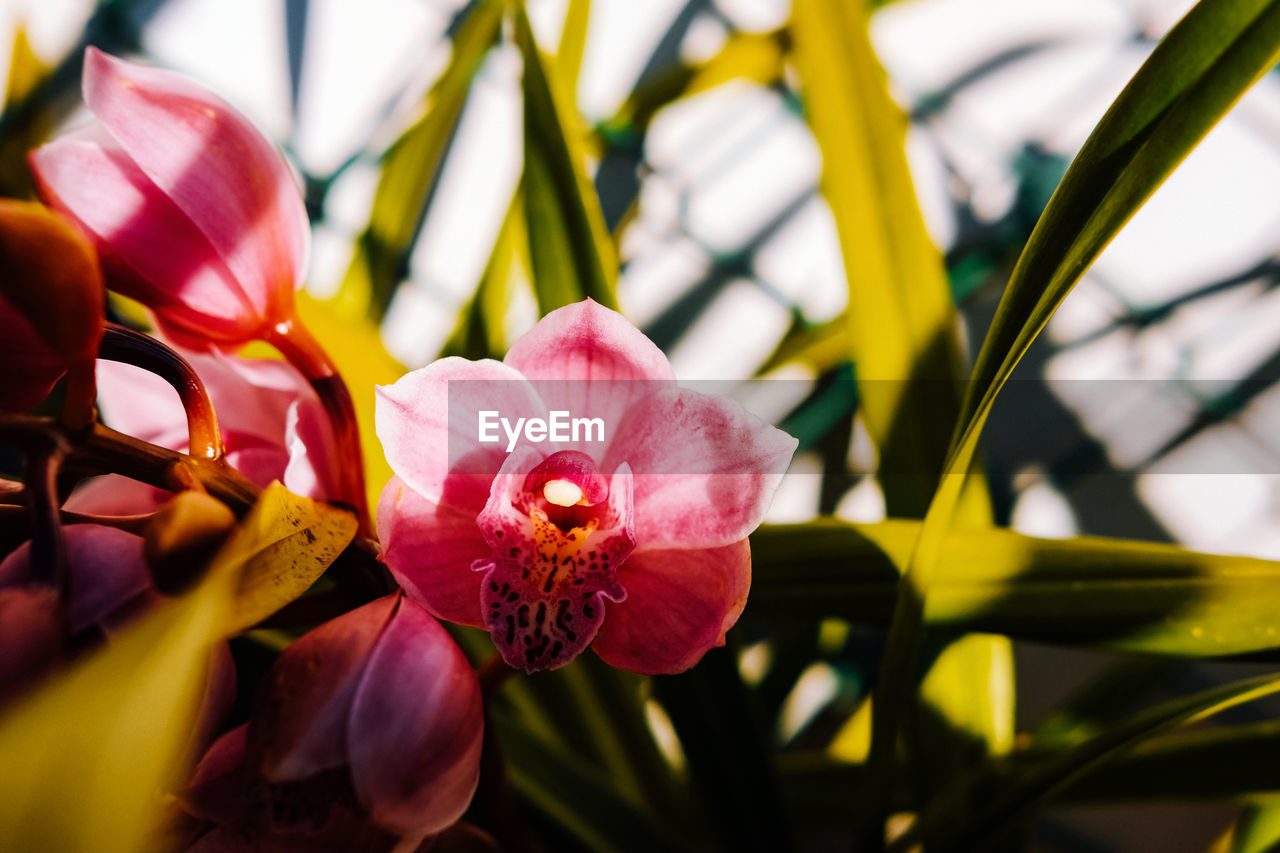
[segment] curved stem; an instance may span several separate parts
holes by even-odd
[[[96,379],[94,361],[89,361],[71,366],[66,372],[65,398],[61,415],[61,422],[71,429],[84,429],[95,419]]]
[[[59,508],[61,503],[58,496],[58,477],[65,455],[65,448],[59,440],[46,443],[34,442],[27,446],[25,470],[26,495],[32,523],[31,560],[32,579],[37,583],[64,592],[67,575],[66,551]]]
[[[353,507],[359,520],[361,536],[373,536],[367,502],[363,456],[354,405],[348,389],[329,355],[296,317],[274,326],[267,339],[309,382],[323,405],[333,430],[338,458],[333,466],[341,491],[341,499]]]
[[[222,459],[212,460],[196,458],[152,444],[115,431],[101,424],[94,424],[88,432],[73,431],[49,419],[23,415],[0,416],[0,443],[26,448],[54,445],[67,448],[67,462],[86,475],[116,473],[163,489],[174,490],[188,477],[193,478],[212,496],[224,503],[240,517],[248,512],[257,500],[260,490]],[[342,552],[331,568],[334,579],[352,602],[363,603],[391,592],[397,587],[378,557],[378,545],[370,538],[358,538]],[[10,495],[11,487],[5,486],[0,492]]]
[[[115,324],[108,323],[99,350],[99,358],[134,365],[160,376],[178,392],[187,418],[190,453],[192,457],[214,461],[222,457],[224,449],[214,407],[202,382],[186,360],[174,350],[156,339]]]

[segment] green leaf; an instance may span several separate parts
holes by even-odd
[[[845,339],[855,366],[863,416],[880,456],[881,484],[890,516],[918,518],[924,515],[945,462],[952,429],[960,412],[960,382],[966,362],[957,337],[957,319],[942,255],[926,231],[905,154],[907,117],[890,97],[884,71],[875,58],[868,31],[867,4],[845,0],[795,0],[790,24],[806,117],[823,154],[822,189],[835,219],[849,287]],[[946,777],[986,748],[998,752],[1008,748],[1013,722],[1011,649],[1005,639],[974,638],[939,658],[924,681],[941,727],[920,726],[918,750],[931,778]],[[884,713],[875,714],[872,762],[886,763],[899,714],[894,703],[879,704],[892,718],[888,732]],[[990,523],[990,507],[981,479],[975,478],[967,494],[965,521],[978,525]],[[914,668],[901,666],[882,675],[882,692],[905,694]]]
[[[1230,853],[1273,853],[1280,848],[1280,806],[1270,802],[1254,805],[1247,809],[1232,829],[1230,835]]]
[[[222,575],[183,598],[161,606],[69,674],[43,688],[0,720],[0,752],[4,757],[4,772],[0,777],[0,838],[5,849],[105,853],[151,849],[162,805],[159,793],[172,787],[187,758],[197,705],[203,688],[210,647],[229,611],[232,589],[229,576]]]
[[[856,368],[868,431],[879,449],[882,468],[895,473],[882,481],[891,517],[922,517],[943,466],[953,425],[960,408],[959,381],[966,371],[958,340],[955,312],[942,256],[925,229],[905,155],[907,117],[889,96],[885,76],[873,53],[867,29],[867,4],[845,0],[796,0],[790,23],[806,118],[823,154],[822,190],[834,215],[849,286],[846,339]]]
[[[263,612],[272,596],[264,595],[264,582],[278,567],[323,559],[309,553],[318,546],[325,555],[355,530],[352,516],[292,495],[275,483],[264,492],[232,538],[217,552],[203,581],[189,594],[163,603],[109,640],[106,646],[63,676],[43,686],[0,719],[0,755],[4,755],[4,773],[0,775],[0,845],[6,849],[104,853],[156,849],[154,834],[164,807],[162,793],[173,788],[186,763],[213,644],[244,623],[248,612]]]
[[[1243,799],[1273,795],[1280,790],[1280,721],[1270,720],[1265,722],[1181,732],[1151,738],[1122,757],[1081,779],[1062,792],[1062,800],[1072,802],[1122,802],[1160,800],[1206,800]]]
[[[497,37],[505,3],[500,0],[478,0],[457,33],[449,66],[427,94],[423,115],[386,151],[368,225],[357,241],[355,253],[340,288],[338,299],[380,321],[405,273],[433,185],[440,170],[467,99],[474,76]]]
[[[518,195],[513,200],[496,241],[476,292],[461,313],[458,324],[442,349],[441,356],[459,356],[475,360],[487,358],[502,359],[508,348],[505,332],[505,321],[512,294],[518,287],[528,287],[531,280],[528,256],[528,239],[522,199]]]
[[[238,577],[234,603],[226,633],[233,634],[255,625],[304,593],[354,538],[358,524],[354,514],[330,505],[298,497],[275,481],[261,495],[254,509],[215,557],[210,572],[234,572]]]
[[[680,739],[689,767],[691,780],[704,808],[711,814],[720,833],[720,848],[736,850],[786,850],[793,846],[766,744],[771,740],[758,721],[752,717],[748,698],[738,672],[735,650],[731,647],[710,650],[696,666],[681,675],[656,677],[653,681],[656,695],[668,713]]]
[[[617,257],[594,188],[587,174],[580,121],[572,100],[560,90],[559,78],[551,72],[537,47],[524,9],[517,9],[515,35],[523,59],[524,127],[524,171],[521,185],[528,231],[534,288],[541,314],[588,297],[608,307],[616,308]]]
[[[1280,562],[1193,552],[1170,545],[1088,537],[1060,540],[1036,539],[1005,530],[955,528],[944,538],[924,614],[926,627],[958,632],[984,632],[1052,643],[1193,657],[1215,657],[1265,652],[1280,648],[1280,631],[1274,616],[1280,609]],[[753,586],[749,612],[809,620],[830,615],[866,624],[887,625],[893,609],[899,569],[910,557],[922,522],[898,520],[860,526],[826,518],[809,524],[764,527],[752,534]]]
[[[926,809],[915,826],[890,847],[895,851],[909,850],[923,839],[927,850],[972,850],[1000,835],[1029,808],[1066,788],[1145,740],[1169,730],[1201,720],[1250,701],[1280,693],[1280,675],[1268,674],[1179,698],[1153,708],[1122,724],[1030,767],[1005,775],[974,774],[961,780]]]
[[[615,114],[597,128],[598,133],[607,140],[629,147],[642,138],[656,112],[669,103],[705,91],[732,80],[744,79],[768,86],[781,81],[784,66],[783,37],[780,31],[765,33],[734,32],[729,34],[721,50],[705,61],[693,64],[674,62],[657,72],[642,78]]]
[[[590,0],[569,0],[559,44],[556,55],[555,71],[563,82],[566,92],[574,93],[579,76],[587,37],[590,12]]]
[[[522,730],[518,720],[501,720],[502,750],[511,783],[518,794],[590,850],[606,853],[646,853],[657,850],[690,851],[697,848],[685,834],[677,831],[647,805],[620,794],[610,776],[562,750],[551,747],[534,734]]]
[[[1033,730],[1031,736],[1033,748],[1053,748],[1078,742],[1120,722],[1132,713],[1136,706],[1162,685],[1169,682],[1185,664],[1179,660],[1144,657],[1121,660],[1108,668],[1055,706]]]
[[[1058,305],[1117,232],[1245,90],[1274,64],[1280,51],[1280,2],[1203,0],[1163,40],[1092,132],[1043,214],[1017,264],[975,364],[944,475],[926,514],[924,527],[904,572],[886,647],[883,669],[891,683],[882,685],[877,706],[888,727],[873,738],[873,756],[893,752],[894,731],[909,702],[911,685],[900,681],[918,656],[926,595],[946,534],[961,501],[966,477],[976,453],[979,435],[1000,388]]]

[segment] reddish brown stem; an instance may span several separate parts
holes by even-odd
[[[26,451],[25,477],[26,493],[32,526],[31,555],[32,578],[35,582],[64,592],[67,578],[66,550],[59,509],[61,502],[58,495],[58,476],[66,453],[60,441],[34,442],[28,445]]]
[[[107,324],[99,350],[99,358],[138,366],[161,377],[177,391],[186,414],[191,457],[214,461],[222,457],[224,450],[215,410],[201,380],[187,361],[175,351],[156,339],[115,324]]]
[[[61,417],[62,423],[72,429],[84,429],[94,420],[96,400],[96,379],[94,362],[91,360],[71,366],[66,373],[65,395]]]
[[[349,390],[329,355],[296,317],[274,327],[267,340],[306,378],[321,400],[333,430],[338,456],[334,467],[343,501],[350,504],[356,512],[360,524],[359,535],[369,537],[373,535],[367,501],[362,448],[354,406]]]
[[[56,444],[66,448],[68,465],[84,476],[106,473],[116,473],[167,490],[179,489],[183,480],[193,478],[212,496],[224,503],[238,515],[246,514],[258,498],[259,489],[223,460],[204,460],[154,445],[95,423],[89,431],[72,431],[49,419],[20,415],[0,417],[0,443],[26,448]],[[350,601],[363,603],[395,590],[395,584],[378,559],[378,545],[372,539],[358,537],[343,553],[333,565],[334,578]]]

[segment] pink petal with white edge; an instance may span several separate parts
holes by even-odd
[[[544,502],[524,488],[529,475],[542,460],[541,453],[528,447],[512,456],[494,482],[492,494],[478,522],[492,553],[472,568],[484,574],[480,605],[493,640],[508,665],[530,672],[564,666],[584,650],[595,636],[605,615],[604,601],[622,602],[628,593],[617,581],[617,571],[635,546],[630,472],[624,464],[609,481],[607,502],[587,509],[586,517],[567,530],[555,525]]]
[[[393,385],[376,387],[375,427],[390,467],[409,487],[431,502],[443,502],[478,513],[487,501],[492,478],[507,459],[507,438],[499,426],[497,443],[479,442],[479,411],[495,411],[514,424],[520,417],[545,417],[546,409],[526,380],[515,370],[494,360],[472,361],[454,357],[440,360],[405,375]]]
[[[400,835],[417,839],[443,830],[461,818],[477,787],[483,730],[483,710],[478,680],[463,654],[438,622],[412,601],[399,597],[398,607],[372,653],[355,697],[348,725],[350,771],[357,795],[373,822]]]
[[[211,91],[176,73],[121,61],[92,48],[86,50],[82,85],[85,102],[134,162],[191,220],[221,256],[257,309],[276,320],[292,307],[292,290],[300,284],[308,250],[309,224],[299,191],[282,157],[248,119]]]
[[[604,444],[584,442],[564,445],[601,458],[625,412],[653,392],[674,386],[675,376],[667,358],[656,345],[620,314],[589,299],[551,311],[511,347],[503,362],[527,376],[551,409],[570,411],[572,417],[602,418],[606,427]]]
[[[139,169],[99,123],[61,137],[30,153],[29,162],[42,200],[75,221],[97,247],[113,287],[157,310],[177,325],[189,327],[214,338],[242,339],[265,322],[262,306],[254,304],[213,246],[180,208]]]
[[[374,645],[389,624],[397,602],[397,596],[387,596],[348,612],[305,634],[281,654],[265,678],[249,731],[249,748],[265,780],[278,783],[302,781],[322,771],[348,763],[348,718],[355,693]]]
[[[429,501],[411,489],[399,477],[393,477],[383,490],[377,513],[378,536],[383,546],[382,559],[409,596],[437,617],[448,621],[480,627],[484,626],[480,605],[481,575],[471,571],[472,562],[491,553],[477,525],[475,512]]]
[[[750,583],[750,551],[746,539],[724,547],[708,549],[653,551],[632,554],[618,574],[629,593],[624,603],[609,605],[603,625],[592,647],[610,665],[644,674],[680,673],[695,665],[710,648],[723,645],[725,633],[738,620],[747,600]]]
[[[732,401],[687,390],[672,390],[655,395],[631,411],[620,427],[602,467],[606,468],[625,462],[633,468],[635,487],[637,551],[662,549],[720,547],[742,539],[759,525],[798,444],[797,439],[763,421]]]

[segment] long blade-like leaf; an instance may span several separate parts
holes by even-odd
[[[482,0],[476,3],[456,35],[451,63],[427,95],[424,114],[387,150],[367,229],[358,237],[354,256],[339,291],[342,299],[368,312],[375,320],[380,320],[406,271],[413,244],[418,235],[433,184],[441,168],[470,91],[471,82],[498,33],[504,5],[500,0]]]
[[[996,837],[1030,807],[1050,797],[1145,740],[1179,726],[1207,718],[1247,702],[1280,693],[1280,675],[1268,674],[1173,700],[1142,713],[1124,725],[1109,730],[993,785],[979,774],[958,783],[949,793],[939,797],[936,806],[925,811],[916,825],[892,846],[895,851],[909,850],[922,838],[928,850],[971,851]]]
[[[890,755],[896,738],[893,730],[904,715],[913,688],[903,675],[911,671],[919,650],[926,589],[963,491],[965,476],[973,460],[981,430],[1002,385],[1058,305],[1115,234],[1228,109],[1280,57],[1280,2],[1203,0],[1163,40],[1097,126],[1055,193],[1017,264],[976,363],[943,479],[930,505],[922,533],[905,571],[887,644],[883,670],[895,681],[881,690],[877,706],[887,727],[877,726],[872,755]]]
[[[560,306],[589,297],[609,307],[616,307],[617,260],[594,187],[587,174],[578,116],[572,100],[562,90],[561,82],[539,51],[526,15],[517,9],[515,33],[523,60],[524,122],[524,171],[522,184],[534,282],[540,312],[544,314]]]
[[[1060,540],[1038,539],[999,529],[955,528],[945,537],[923,616],[928,628],[999,633],[1018,638],[1072,645],[1196,657],[1232,656],[1280,649],[1275,613],[1280,611],[1280,561],[1196,553],[1170,545],[1088,537]],[[752,535],[753,583],[750,612],[807,619],[829,615],[882,626],[890,620],[900,567],[909,559],[922,523],[896,520],[862,526],[831,520],[808,524],[762,528]]]

